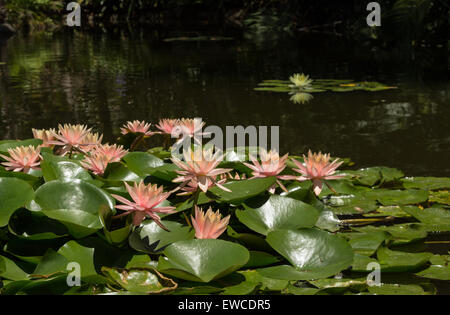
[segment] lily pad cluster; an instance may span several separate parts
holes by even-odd
[[[363,81],[359,82],[351,79],[310,79],[309,76],[302,74],[295,74],[288,80],[278,80],[280,79],[262,80],[254,90],[259,91],[289,93],[291,101],[297,104],[302,104],[311,100],[314,93],[327,92],[338,92],[367,91],[374,92],[395,89],[398,87],[394,86],[390,86],[379,82],[369,81]]]
[[[442,243],[448,242],[450,227],[450,178],[422,177],[407,177],[399,170],[387,167],[355,169],[347,158],[338,171],[339,178],[327,181],[320,191],[314,189],[314,182],[309,180],[286,180],[283,187],[276,184],[284,178],[294,178],[296,163],[288,162],[281,175],[251,178],[252,170],[237,161],[223,161],[217,166],[228,170],[228,180],[191,194],[176,194],[178,183],[173,181],[182,171],[172,159],[169,151],[163,147],[147,148],[143,139],[159,135],[146,132],[125,132],[118,140],[129,151],[117,161],[108,163],[104,171],[97,173],[82,163],[87,156],[82,149],[61,155],[55,147],[42,147],[44,141],[37,139],[0,141],[0,153],[7,155],[10,149],[25,145],[40,147],[40,168],[21,172],[0,168],[0,294],[301,294],[436,294],[435,280],[450,281],[450,252],[431,252],[425,248],[430,235],[443,237]],[[158,206],[175,210],[158,214],[160,221],[148,217],[135,225],[131,215],[121,217],[116,196],[131,200],[130,191],[125,188],[141,182],[147,185],[157,185],[172,194]],[[191,219],[196,206],[204,208],[210,207],[224,216],[229,216],[225,231],[217,238],[198,238]],[[381,271],[381,285],[375,285],[367,279],[374,262]],[[298,163],[305,162],[301,156],[293,156]],[[392,277],[399,274],[407,278]]]

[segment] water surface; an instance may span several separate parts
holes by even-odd
[[[450,83],[448,79],[448,54],[446,48],[416,50],[395,48],[382,50],[334,36],[310,35],[288,40],[259,42],[243,39],[220,41],[177,41],[165,42],[146,31],[132,35],[121,32],[110,34],[64,33],[51,35],[15,36],[0,44],[0,138],[31,138],[31,127],[47,128],[56,126],[60,122],[89,123],[111,140],[119,134],[119,128],[126,120],[139,119],[154,122],[163,117],[202,117],[207,123],[224,127],[228,125],[280,125],[280,147],[283,152],[300,155],[309,149],[326,151],[336,156],[351,157],[358,166],[383,165],[401,168],[408,175],[450,176],[449,158],[450,154]],[[304,104],[293,104],[288,94],[253,91],[258,83],[266,79],[286,79],[295,72],[304,72],[315,78],[332,78],[379,81],[399,88],[381,92],[317,93],[311,101]]]

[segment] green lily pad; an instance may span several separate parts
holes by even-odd
[[[267,237],[267,241],[271,246],[291,263],[297,270],[302,275],[303,279],[296,280],[306,280],[324,278],[331,276],[348,267],[352,264],[354,254],[352,248],[346,241],[339,237],[330,233],[311,228],[308,228],[295,231],[289,230],[282,230],[270,232]]]
[[[245,205],[244,204],[245,210],[237,210],[236,215],[241,222],[251,229],[261,234],[267,235],[269,232],[280,229],[295,229],[314,226],[319,216],[319,211],[310,205],[298,200],[286,197],[276,195],[272,195],[264,204],[259,207],[255,208]]]
[[[27,139],[25,140],[6,140],[0,141],[0,153],[4,153],[3,154],[7,153],[8,149],[12,149],[21,146],[27,146],[31,145],[35,147],[36,147],[42,144],[42,140],[38,139]]]
[[[450,189],[450,178],[446,177],[410,177],[402,179],[404,187],[408,189],[413,188],[427,190]]]
[[[132,225],[131,221],[133,216],[127,216],[124,226],[121,226],[117,228],[112,228],[112,217],[114,213],[111,209],[106,206],[99,208],[99,218],[103,227],[103,230],[106,238],[109,243],[117,245],[121,244],[126,241],[132,229]]]
[[[416,204],[424,202],[428,200],[428,192],[423,190],[412,190],[414,189],[406,190],[394,190],[380,189],[376,189],[371,191],[364,194],[366,197],[378,200],[383,206],[397,205],[401,205]]]
[[[227,192],[217,187],[213,187],[210,191],[219,197],[219,202],[225,202],[232,203],[236,204],[258,195],[268,190],[271,186],[275,184],[276,178],[274,177],[268,177],[264,178],[260,178],[244,180],[228,182],[223,185],[232,192]]]
[[[407,243],[423,239],[427,236],[427,231],[419,225],[415,224],[397,224],[390,226],[374,226],[356,227],[351,229],[361,232],[376,232],[383,231],[389,233],[396,244]]]
[[[382,267],[382,272],[397,272],[414,271],[426,264],[430,258],[433,254],[425,252],[417,253],[412,253],[397,251],[393,251],[386,247],[380,247],[377,252],[377,258],[380,263]]]
[[[214,279],[222,277],[238,269],[247,263],[249,259],[249,253],[246,248],[238,244],[216,239],[196,239],[194,240],[182,241],[171,244],[164,251],[164,256],[159,257],[158,266],[158,270],[162,272],[182,279],[200,282],[209,282]]]
[[[31,186],[26,182],[22,180],[11,177],[6,178],[0,178],[0,201],[1,199],[0,208],[0,227],[6,226],[12,214],[19,208],[23,207],[34,198],[34,192]]]
[[[20,238],[31,240],[38,240],[51,239],[63,237],[68,235],[67,228],[59,222],[48,217],[41,212],[33,212],[22,208],[16,211],[10,218],[8,227],[10,232]]]
[[[140,238],[144,240],[152,250],[152,252],[160,252],[167,246],[178,241],[189,240],[194,238],[194,231],[189,227],[176,222],[170,221],[162,221],[162,224],[171,232],[168,232],[159,227],[154,221],[147,221],[143,223],[143,226],[140,230],[139,234]]]
[[[121,287],[126,290],[132,292],[140,292],[148,294],[152,294],[172,291],[172,290],[176,289],[177,285],[174,281],[161,275],[160,273],[153,269],[143,268],[118,269],[114,268],[102,267],[102,272],[117,283]]]
[[[29,279],[28,274],[23,270],[13,261],[3,256],[0,256],[0,277],[14,281],[27,280]]]
[[[420,207],[405,207],[404,210],[405,211],[418,220],[423,223],[431,225],[439,225],[448,224],[450,227],[450,210],[434,207],[423,209],[418,208]]]
[[[252,268],[255,267],[261,267],[271,265],[276,263],[280,261],[280,259],[276,257],[265,252],[259,251],[250,251],[250,258],[246,265],[244,267]]]
[[[431,266],[424,270],[417,273],[415,274],[418,276],[426,278],[450,281],[450,268],[449,266],[437,265],[431,265]]]
[[[412,284],[411,285],[399,284],[383,284],[380,286],[370,286],[368,289],[369,292],[373,294],[380,295],[422,295],[426,294],[424,290],[421,286]]]
[[[373,254],[384,241],[389,238],[389,234],[383,231],[378,232],[364,233],[349,233],[345,235],[350,238],[349,243],[355,251],[356,253],[365,255],[369,256]]]
[[[444,190],[442,191],[430,191],[429,201],[443,204],[450,205],[450,191]]]
[[[331,211],[332,211],[336,214],[341,215],[355,214],[366,213],[374,210],[378,208],[376,201],[371,198],[368,198],[361,194],[355,195],[352,194],[350,195],[330,196],[330,198],[324,201]]]
[[[47,182],[54,180],[61,180],[70,181],[74,179],[87,180],[92,180],[92,178],[88,171],[84,169],[81,165],[73,161],[67,160],[64,158],[56,157],[49,154],[44,154],[44,159],[41,163],[42,172],[45,180]]]
[[[42,185],[36,192],[35,202],[41,207],[44,214],[51,218],[59,221],[66,226],[70,234],[77,238],[82,238],[95,232],[102,227],[98,214],[101,207],[105,207],[114,208],[114,200],[107,194],[96,186],[80,180],[74,180],[70,182],[55,180]]]
[[[154,168],[162,166],[165,163],[160,159],[146,152],[130,152],[123,157],[128,169],[133,172],[140,176],[144,176],[149,175]]]

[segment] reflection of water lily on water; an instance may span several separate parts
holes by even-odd
[[[291,91],[290,95],[291,93],[290,101],[291,101],[296,104],[304,104],[308,102],[314,98],[312,94],[304,92],[298,92],[292,93]]]

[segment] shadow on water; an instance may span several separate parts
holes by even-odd
[[[74,32],[26,37],[14,36],[0,46],[0,117],[1,139],[31,137],[31,127],[47,128],[56,126],[58,122],[73,122],[88,123],[104,133],[106,139],[112,139],[118,135],[121,124],[129,119],[143,119],[154,122],[163,117],[202,117],[207,123],[224,127],[228,125],[280,125],[280,150],[294,154],[304,153],[308,149],[328,151],[337,156],[351,157],[359,166],[382,165],[401,168],[408,175],[427,175],[450,176],[448,161],[450,150],[450,85],[447,67],[447,48],[432,50],[414,51],[402,49],[378,50],[337,37],[310,35],[284,41],[269,41],[262,43],[237,38],[233,40],[159,41],[143,30],[130,36],[123,32],[104,34]],[[378,92],[319,93],[303,104],[293,103],[289,94],[254,91],[258,83],[266,79],[286,79],[294,72],[304,72],[315,78],[333,78],[375,81],[398,86],[398,89]]]

